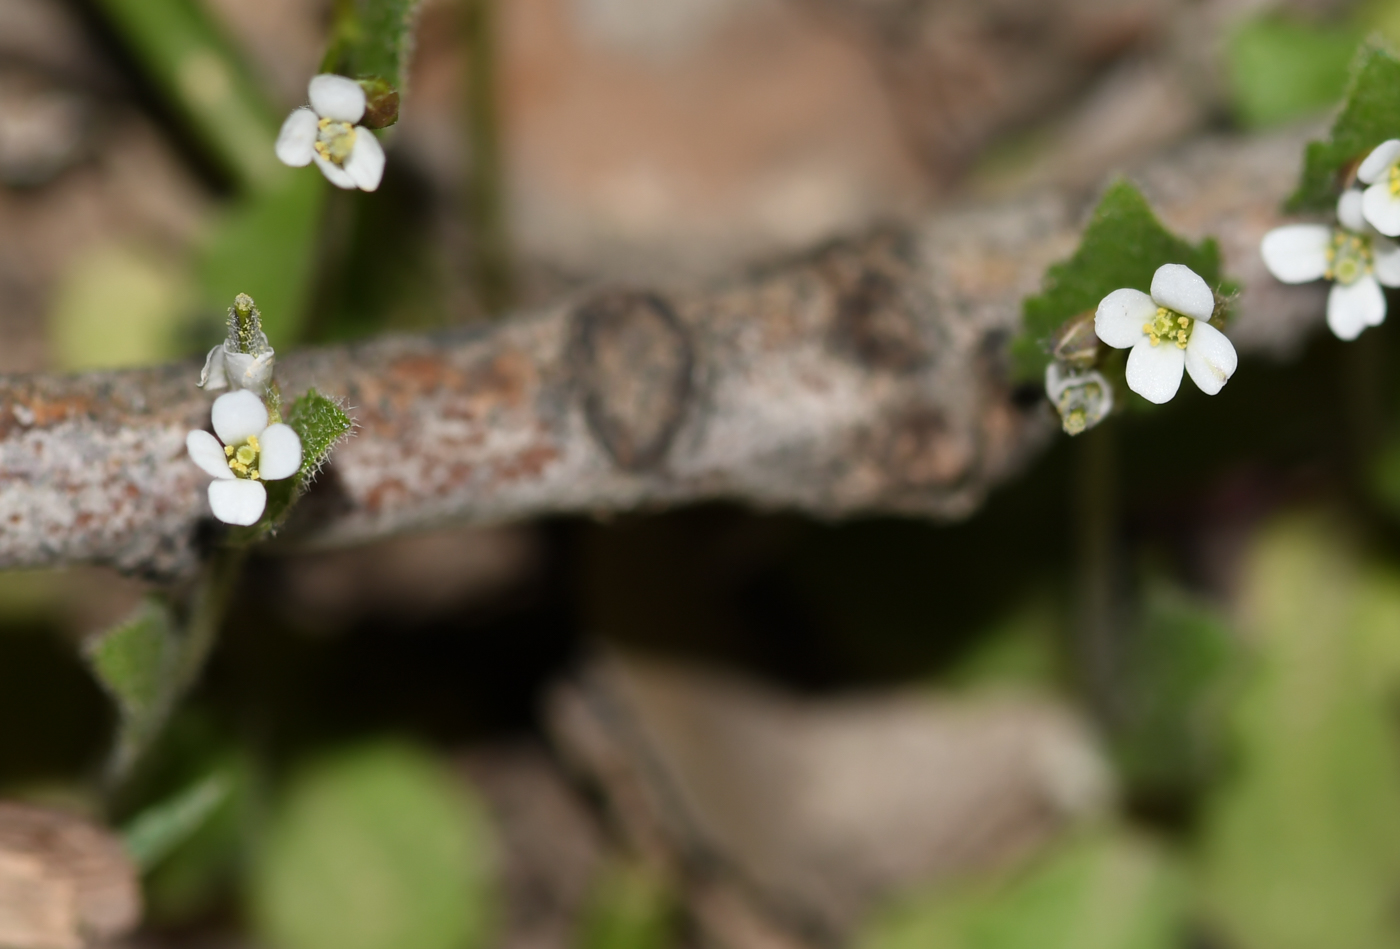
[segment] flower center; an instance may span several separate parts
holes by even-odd
[[[318,136],[313,148],[322,158],[342,166],[352,151],[356,138],[356,130],[350,123],[334,121],[327,118],[320,118],[318,125]]]
[[[1184,350],[1187,346],[1194,324],[1193,319],[1177,313],[1165,307],[1158,307],[1153,320],[1143,325],[1143,331],[1149,338],[1153,347],[1157,346],[1163,341],[1174,342],[1177,347]]]
[[[1335,230],[1331,244],[1326,251],[1327,267],[1324,273],[1325,278],[1349,286],[1362,276],[1370,272],[1372,268],[1372,256],[1371,239],[1367,236],[1341,230]]]
[[[238,446],[229,445],[224,447],[230,469],[237,477],[246,479],[255,480],[259,479],[258,463],[260,458],[260,446],[256,436],[250,436],[246,442]]]

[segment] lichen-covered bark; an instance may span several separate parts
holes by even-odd
[[[311,386],[346,399],[358,424],[286,533],[306,542],[354,542],[449,520],[497,521],[566,512],[601,512],[725,497],[832,517],[860,511],[893,511],[940,518],[962,517],[1056,434],[1048,409],[1015,393],[1003,374],[1003,345],[1018,323],[1021,298],[1037,288],[1046,265],[1071,253],[1093,194],[1045,193],[991,205],[939,211],[920,224],[860,237],[704,289],[604,289],[487,327],[287,354],[278,363],[284,392]],[[202,473],[184,458],[184,433],[206,423],[211,396],[196,389],[192,364],[70,377],[0,377],[0,568],[95,561],[158,576],[183,575],[197,562],[200,538],[210,539]],[[1233,337],[1243,351],[1285,350],[1322,317],[1319,291],[1276,286],[1263,270],[1256,250],[1296,172],[1301,136],[1295,132],[1264,138],[1205,141],[1164,157],[1134,174],[1169,225],[1192,238],[1213,233],[1221,239],[1228,272],[1245,287]]]

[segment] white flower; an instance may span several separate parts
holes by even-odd
[[[1370,152],[1357,169],[1357,178],[1368,186],[1364,192],[1361,206],[1365,219],[1382,234],[1391,237],[1400,236],[1400,139],[1390,139],[1382,143]]]
[[[277,157],[288,166],[301,167],[314,161],[329,181],[340,188],[373,191],[379,186],[385,163],[384,151],[371,130],[357,124],[366,110],[366,95],[359,84],[345,77],[321,73],[311,79],[307,92],[312,106],[297,108],[284,122],[275,146]]]
[[[1150,295],[1128,288],[1116,290],[1102,300],[1095,315],[1095,332],[1102,341],[1113,348],[1130,348],[1125,377],[1130,390],[1157,404],[1168,402],[1178,391],[1184,369],[1203,392],[1213,395],[1219,392],[1237,368],[1237,354],[1226,336],[1208,323],[1215,307],[1214,295],[1204,280],[1183,264],[1165,264],[1154,273]]]
[[[1064,430],[1069,434],[1076,435],[1099,424],[1111,411],[1114,403],[1112,388],[1102,374],[1096,370],[1074,370],[1056,361],[1047,365],[1045,381],[1047,394],[1061,417]]]
[[[1271,274],[1284,283],[1302,283],[1324,278],[1334,281],[1328,296],[1327,321],[1333,333],[1342,340],[1354,340],[1365,328],[1383,323],[1388,305],[1380,285],[1400,287],[1400,246],[1375,232],[1363,215],[1364,194],[1352,189],[1342,195],[1336,208],[1340,229],[1318,224],[1289,225],[1271,230],[1261,242],[1261,254]]]
[[[222,395],[213,404],[211,416],[217,438],[202,429],[187,433],[187,448],[190,458],[215,480],[209,485],[208,498],[215,517],[226,523],[243,526],[256,524],[265,509],[267,494],[262,482],[289,478],[301,468],[302,446],[296,432],[284,423],[268,424],[269,416],[262,399],[245,388]]]

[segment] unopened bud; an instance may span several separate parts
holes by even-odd
[[[359,124],[370,129],[379,129],[388,127],[397,123],[400,103],[400,93],[384,79],[377,77],[370,77],[357,80],[366,94],[366,110]]]

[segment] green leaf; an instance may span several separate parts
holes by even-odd
[[[1041,293],[1023,301],[1023,330],[1011,343],[1013,374],[1018,381],[1040,381],[1050,360],[1049,340],[1068,319],[1096,309],[1100,301],[1112,291],[1126,287],[1148,292],[1155,271],[1166,262],[1184,264],[1203,277],[1208,284],[1226,291],[1231,288],[1221,285],[1221,257],[1215,241],[1209,238],[1194,246],[1170,233],[1162,226],[1137,188],[1125,180],[1118,180],[1105,192],[1082,236],[1080,246],[1071,258],[1048,268]]]
[[[1245,640],[1254,651],[1254,663],[1234,713],[1235,772],[1205,815],[1201,889],[1211,923],[1227,944],[1243,949],[1380,949],[1400,945],[1400,929],[1395,924],[1395,894],[1400,875],[1400,760],[1392,701],[1400,653],[1394,641],[1400,613],[1400,575],[1365,566],[1331,522],[1294,518],[1267,529],[1248,559],[1244,580]]]
[[[486,934],[490,855],[489,829],[481,808],[462,785],[422,751],[397,743],[376,743],[348,750],[304,769],[292,782],[271,823],[250,884],[251,913],[262,942],[277,949],[465,949],[481,944]]]
[[[1400,62],[1379,39],[1373,39],[1361,47],[1353,61],[1351,79],[1342,111],[1334,123],[1328,140],[1310,142],[1305,150],[1304,166],[1298,190],[1288,199],[1287,208],[1293,211],[1331,211],[1350,171],[1375,146],[1396,135],[1400,125]]]
[[[149,597],[127,621],[91,639],[85,646],[84,655],[94,675],[113,699],[118,709],[118,728],[109,768],[110,774],[117,780],[127,775],[142,753],[159,733],[173,708],[179,687],[181,655],[180,644],[169,607],[156,597]]]
[[[675,895],[658,872],[637,862],[615,862],[605,868],[597,880],[583,911],[578,942],[580,949],[664,949],[674,943]]]
[[[225,775],[215,773],[171,797],[144,810],[129,822],[122,832],[127,850],[143,872],[149,872],[200,830],[229,795],[229,785]]]
[[[244,188],[261,188],[293,173],[276,161],[273,145],[282,119],[269,105],[229,43],[209,19],[202,6],[193,0],[97,0],[97,5],[148,76],[216,160]]]
[[[1309,24],[1266,16],[1246,23],[1233,35],[1227,50],[1228,77],[1235,111],[1242,124],[1251,128],[1262,128],[1283,123],[1327,107],[1339,101],[1346,89],[1349,65],[1364,34],[1355,26]]]
[[[1220,737],[1237,668],[1238,654],[1230,628],[1215,611],[1178,589],[1158,579],[1147,586],[1143,623],[1126,640],[1120,690],[1121,704],[1112,733],[1114,755],[1121,774],[1134,791],[1160,803],[1198,793],[1219,773],[1225,756]]]
[[[294,402],[287,414],[286,422],[300,435],[303,448],[303,463],[298,479],[312,478],[326,461],[336,444],[350,433],[355,425],[336,402],[320,394],[316,389],[312,388]]]
[[[857,941],[858,949],[1179,949],[1186,919],[1186,888],[1181,870],[1156,845],[1121,831],[1102,831],[1062,842],[1021,871],[1001,879],[960,884],[914,900],[875,920],[873,928]]]
[[[339,0],[335,36],[322,66],[322,72],[333,72],[359,79],[379,78],[386,81],[396,89],[403,90],[406,84],[408,65],[412,50],[413,30],[421,0]]]

